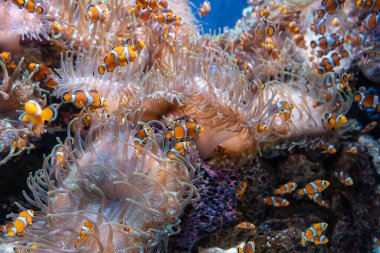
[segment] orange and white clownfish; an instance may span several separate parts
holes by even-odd
[[[198,8],[198,12],[199,16],[203,17],[207,15],[211,10],[211,3],[207,0],[205,0],[201,5],[199,9]]]
[[[44,10],[43,9],[40,3],[36,3],[36,1],[32,0],[12,0],[13,3],[17,5],[20,9],[25,8],[28,12],[32,13],[37,12],[38,14],[42,14]]]
[[[347,147],[346,150],[346,152],[353,155],[357,155],[358,153],[358,147],[353,145],[351,142]]]
[[[297,191],[298,195],[302,196],[307,195],[313,195],[317,193],[319,193],[326,189],[330,184],[330,182],[325,180],[315,180],[305,185],[305,187],[300,189]]]
[[[239,181],[237,188],[237,199],[241,199],[248,185],[248,183],[244,181]]]
[[[34,75],[33,76],[33,81],[41,82],[42,81],[46,82],[47,86],[52,89],[57,87],[58,85],[58,83],[53,79],[52,75],[53,73],[50,68],[42,64],[32,63],[31,62],[28,66],[28,70],[32,72],[35,71]]]
[[[333,15],[339,7],[343,5],[345,2],[345,0],[323,0],[321,4],[321,8],[316,11],[318,17],[324,17],[326,13]]]
[[[137,17],[144,21],[148,21],[151,17],[153,10],[149,8],[144,8],[139,5],[135,5],[130,7],[130,10],[128,10],[129,15],[130,14],[134,13],[136,17]]]
[[[255,79],[255,80],[250,81],[248,85],[248,90],[252,93],[250,94],[254,95],[258,94],[258,92],[263,90],[265,88],[265,84],[259,79]]]
[[[249,222],[244,221],[246,222],[241,222],[235,227],[242,229],[248,229],[246,230],[254,229],[255,227],[255,225]]]
[[[243,247],[245,248],[239,247],[237,249],[237,253],[255,253],[255,243],[254,241],[250,241]]]
[[[0,226],[0,232],[4,234],[7,234],[9,230],[10,231],[11,230],[13,226],[11,222],[9,221],[7,222],[3,225]]]
[[[148,8],[155,9],[168,9],[169,4],[168,3],[166,0],[136,0],[136,5],[141,6],[143,8],[150,7]]]
[[[270,14],[270,10],[268,6],[265,6],[264,9],[259,10],[259,12],[257,14],[259,18],[268,18]]]
[[[314,40],[310,42],[310,46],[313,48],[319,47],[320,48],[328,52],[332,50],[334,50],[338,47],[347,42],[347,38],[343,36],[339,36],[335,33],[332,34],[328,36],[323,36],[319,38],[315,42]]]
[[[73,93],[67,92],[63,93],[62,97],[62,101],[65,103],[71,103],[77,108],[82,108],[87,107],[91,110],[93,110],[107,106],[107,101],[102,97],[100,95],[96,90],[91,90],[93,91],[88,92],[81,90],[77,90]]]
[[[55,164],[59,164],[61,163],[60,167],[61,166],[62,167],[65,165],[63,164],[64,158],[64,148],[62,147],[58,147],[54,152]]]
[[[141,52],[143,49],[147,47],[146,43],[143,40],[139,39],[121,39],[120,42],[126,45],[128,45],[135,51]]]
[[[274,197],[270,197],[262,198],[261,201],[265,204],[270,206],[279,207],[285,207],[290,205],[289,201],[283,198],[279,197],[276,197],[272,196]]]
[[[269,23],[269,21],[265,19],[261,21],[261,23],[257,26],[256,31],[256,35],[260,37],[262,40],[266,38],[267,37],[272,37],[274,34],[276,30],[274,25]]]
[[[379,25],[380,21],[380,13],[378,12],[370,12],[362,22],[362,27],[367,30],[371,30],[375,28],[375,27]]]
[[[328,238],[324,235],[319,235],[321,236],[317,236],[312,239],[311,242],[315,244],[315,245],[319,245],[328,243]]]
[[[167,131],[166,136],[166,138],[170,140],[174,138],[175,139],[180,140],[184,139],[188,139],[192,140],[196,138],[199,134],[203,132],[203,127],[198,124],[194,122],[188,122],[180,124],[179,124],[174,127],[172,131]]]
[[[309,195],[309,198],[319,205],[321,207],[329,208],[330,205],[328,201],[323,200],[321,194],[319,193],[317,193],[313,195]]]
[[[14,248],[14,252],[17,253],[32,253],[36,251],[31,251],[31,249],[36,249],[41,247],[39,245],[32,242],[28,242],[30,243],[27,243],[25,247],[20,247],[20,246],[16,248]]]
[[[19,116],[19,120],[23,122],[30,122],[34,123],[32,128],[34,133],[39,136],[43,130],[45,121],[49,122],[54,121],[57,117],[58,113],[57,109],[52,106],[49,106],[43,109],[40,106],[35,100],[30,100],[26,102],[25,101],[24,110],[26,111]]]
[[[174,45],[176,41],[176,30],[174,26],[173,25],[169,25],[169,27],[164,28],[161,34],[161,38],[167,42],[171,47],[174,47]],[[173,48],[171,49],[173,50]]]
[[[328,145],[326,148],[326,145],[321,145],[321,149],[324,150],[320,153],[327,154],[331,154],[331,155],[336,153],[336,151],[337,151],[335,146],[332,144]]]
[[[151,14],[151,21],[153,22],[157,22],[163,24],[169,24],[173,23],[174,25],[179,26],[181,23],[181,19],[179,16],[173,15],[173,13],[169,11],[170,12]]]
[[[337,130],[339,129],[347,123],[347,119],[344,115],[335,113],[326,113],[325,115],[325,119],[322,119],[321,122],[324,129],[328,129]]]
[[[311,30],[317,35],[319,34],[324,35],[326,31],[326,23],[327,19],[323,17],[316,17],[311,25]]]
[[[240,43],[242,46],[248,41],[252,38],[252,35],[245,31],[243,31],[243,33],[240,37]]]
[[[26,143],[25,140],[18,136],[17,136],[12,143],[12,145],[14,148],[21,149],[26,147]]]
[[[305,246],[307,242],[313,242],[314,239],[322,235],[326,229],[328,225],[328,224],[323,222],[321,223],[316,223],[312,224],[312,226],[306,229],[306,231],[301,233],[301,245],[304,246]]]
[[[340,183],[346,186],[351,186],[353,185],[353,181],[351,177],[346,173],[342,172],[344,171],[337,172],[339,171],[335,171],[334,174],[334,176],[338,179]]]
[[[88,21],[95,23],[99,22],[102,23],[107,19],[108,15],[108,11],[102,2],[97,3],[99,4],[89,4],[86,11],[85,18]]]
[[[34,216],[34,211],[32,210],[27,210],[20,212],[18,217],[13,221],[11,229],[7,231],[6,236],[7,236],[11,237],[21,233],[28,225],[32,225],[32,220]]]
[[[280,186],[279,188],[274,190],[274,194],[277,195],[282,195],[286,194],[291,193],[296,189],[297,185],[297,184],[293,182],[289,182],[285,184]]]
[[[152,129],[145,126],[141,129],[135,134],[134,145],[138,147],[135,152],[138,157],[140,149],[139,148],[143,147],[144,144],[146,144],[147,138],[153,134]]]
[[[137,54],[135,50],[137,48],[124,45],[121,44],[116,46],[107,54],[103,60],[103,64],[99,65],[98,70],[99,74],[103,75],[106,71],[109,72],[113,72],[116,67],[119,66],[124,66],[136,61],[137,57]]]
[[[368,91],[366,91],[366,88],[362,86],[362,87],[359,88],[359,90],[353,93],[353,97],[354,101],[358,103],[359,107],[363,110],[364,109],[369,109],[373,110],[378,113],[380,112],[380,101],[378,95],[375,95],[373,91],[372,90]]]
[[[340,60],[348,57],[348,51],[346,50],[342,50],[344,51],[340,51],[332,53],[329,57],[323,57],[321,61],[317,68],[317,70],[318,74],[322,74],[330,72],[332,72],[334,67],[340,66]]]
[[[269,128],[268,125],[264,122],[263,122],[257,125],[257,132],[260,133],[266,132],[265,133],[269,132]]]
[[[277,110],[281,117],[282,115],[284,119],[287,124],[290,122],[291,123],[292,110],[294,109],[294,104],[286,101],[280,101],[282,102],[277,102]]]
[[[360,6],[365,8],[368,9],[375,11],[379,10],[380,8],[380,1],[378,0],[357,0],[356,2],[357,6]]]
[[[4,60],[5,62],[9,62],[11,59],[11,55],[8,51],[4,51],[0,53],[0,58]]]
[[[85,239],[88,233],[92,231],[94,227],[92,223],[88,220],[86,220],[82,226],[80,232],[80,233],[78,237],[75,242],[75,247],[78,247],[81,242]]]
[[[178,142],[180,143],[176,143],[174,147],[170,150],[167,152],[167,156],[169,159],[173,159],[170,157],[173,155],[178,155],[185,156],[185,155],[188,150],[190,146],[190,143],[188,142]]]

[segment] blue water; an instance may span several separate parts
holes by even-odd
[[[249,5],[246,0],[210,0],[212,9],[210,13],[205,17],[200,17],[197,10],[203,2],[205,0],[191,0],[192,4],[192,9],[203,28],[206,33],[211,29],[211,31],[218,30],[219,26],[221,28],[227,26],[231,28],[235,26],[236,21],[242,16],[242,10]]]

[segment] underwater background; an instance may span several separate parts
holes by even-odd
[[[11,61],[1,54],[2,94],[9,94],[0,98],[0,221],[4,226],[0,232],[0,252],[192,252],[211,253],[234,252],[380,252],[380,182],[379,75],[380,1],[329,1],[324,7],[323,1],[246,1],[210,0],[212,10],[201,18],[197,12],[204,1],[168,1],[174,13],[184,22],[174,26],[169,21],[161,22],[157,13],[168,13],[163,0],[160,7],[151,6],[145,1],[103,1],[110,14],[102,22],[100,17],[94,24],[85,23],[89,7],[97,1],[58,1],[40,1],[44,13],[38,14],[38,5],[18,6],[17,1],[0,2],[3,14],[18,25],[0,25],[0,52],[11,52]],[[24,210],[35,210],[33,221],[13,236],[6,235]],[[34,100],[38,108],[51,110],[40,125],[25,104]],[[334,38],[339,46],[332,46],[323,54],[311,47],[312,41],[318,41],[317,49],[322,49],[322,38]],[[75,101],[91,96],[100,103],[83,106]],[[312,24],[326,24],[326,34],[310,30]],[[34,32],[28,23],[43,15]],[[152,10],[147,21],[140,10],[145,3],[145,11]],[[122,64],[124,49],[133,57]],[[275,26],[273,38],[267,34],[271,25]],[[21,11],[27,14],[25,19],[16,19]],[[334,65],[334,52],[342,63]],[[40,63],[39,68],[29,68],[34,61]],[[50,76],[56,83],[52,89],[48,82]],[[267,5],[270,13],[259,14]],[[77,34],[88,34],[91,42]],[[38,73],[47,77],[38,80]],[[350,56],[342,57],[345,49]],[[318,73],[322,65],[326,72]],[[332,25],[336,18],[340,25]],[[13,89],[5,89],[10,82]]]

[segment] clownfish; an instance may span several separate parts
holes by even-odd
[[[86,220],[82,226],[81,229],[80,233],[78,237],[75,242],[75,247],[78,247],[81,242],[86,238],[87,234],[88,233],[92,231],[94,227],[92,223],[88,220]]]
[[[26,147],[26,144],[25,140],[18,136],[17,136],[13,142],[12,141],[12,145],[14,148],[21,149]]]
[[[203,132],[203,127],[198,124],[194,122],[187,122],[184,124],[179,124],[174,127],[172,131],[167,131],[166,136],[166,138],[170,140],[174,138],[178,140],[187,139],[187,138],[191,140],[195,139],[199,134]]]
[[[252,95],[254,95],[258,94],[258,92],[263,90],[265,87],[265,85],[261,80],[257,79],[258,80],[253,80],[249,82],[248,86],[248,90],[250,91]]]
[[[34,211],[32,210],[27,210],[19,213],[19,216],[13,221],[12,228],[7,231],[6,236],[10,236],[11,237],[21,233],[28,225],[32,225],[32,220],[34,216]]]
[[[135,135],[134,144],[136,146],[141,148],[145,144],[146,144],[147,138],[153,134],[152,129],[144,126],[143,128],[138,131]],[[138,157],[139,155],[139,148],[138,149],[137,147],[135,152]]]
[[[249,222],[243,222],[239,223],[236,227],[242,229],[248,229],[248,230],[256,228],[255,227],[255,225]]]
[[[167,152],[167,156],[169,159],[173,159],[170,157],[173,155],[178,155],[185,156],[186,153],[190,146],[190,143],[188,142],[178,142],[180,143],[176,143],[174,147],[170,150]]]
[[[119,38],[120,43],[122,43],[131,47],[132,50],[140,52],[145,48],[147,47],[146,43],[143,40],[139,39],[131,39]]]
[[[30,249],[36,249],[40,247],[40,246],[37,245],[37,244],[30,242],[28,243],[27,243],[25,247],[22,247],[14,248],[14,252],[17,253],[31,253],[35,251],[30,251]],[[25,248],[26,246],[26,250]],[[21,251],[22,250],[24,251]]]
[[[380,1],[378,0],[357,0],[356,4],[358,5],[356,6],[359,6],[376,11],[380,9]]]
[[[23,122],[30,122],[34,123],[32,128],[34,133],[39,136],[42,132],[44,129],[44,125],[45,121],[49,122],[54,121],[57,117],[58,113],[57,109],[52,106],[49,106],[43,109],[40,106],[37,102],[33,100],[30,100],[25,103],[24,108],[25,112],[23,113],[19,116],[19,120]]]
[[[0,53],[0,58],[4,60],[5,62],[9,62],[11,59],[11,54],[9,52],[5,51],[4,51]]]
[[[198,12],[199,16],[203,17],[207,15],[211,10],[211,3],[207,0],[205,0],[201,5],[199,9],[198,8]]]
[[[317,35],[319,34],[324,35],[326,31],[326,23],[327,19],[323,17],[316,17],[313,22],[313,23],[310,24],[311,30]]]
[[[358,154],[358,150],[357,146],[354,146],[351,144],[347,147],[346,152],[353,155],[357,155]]]
[[[43,9],[40,3],[37,3],[33,0],[12,0],[13,3],[17,5],[20,9],[25,8],[28,12],[32,13],[37,12],[38,14],[42,14],[44,10]]]
[[[63,164],[64,158],[64,151],[63,147],[59,147],[55,150],[54,154],[55,162],[56,164],[60,164],[61,162],[61,165],[59,166],[63,167],[65,165]]]
[[[52,76],[53,72],[52,73],[51,69],[44,65],[35,63],[30,63],[28,66],[28,70],[32,72],[35,71],[34,75],[33,76],[33,81],[42,82],[42,81],[46,82],[47,86],[52,89],[57,87],[58,85],[58,83],[54,80]]]
[[[108,53],[103,60],[103,64],[99,65],[98,70],[99,74],[104,75],[105,71],[109,72],[113,72],[116,67],[119,66],[124,66],[136,61],[137,57],[137,54],[135,50],[133,50],[137,48],[123,45],[117,45],[116,47],[112,48],[111,52]]]
[[[267,124],[264,122],[263,122],[257,125],[257,132],[259,133],[263,133],[263,132],[267,133],[269,132],[269,128]]]
[[[98,22],[102,23],[107,19],[108,15],[108,11],[101,1],[97,4],[89,4],[86,11],[85,18],[86,20],[91,22],[94,23]]]
[[[289,182],[285,184],[280,186],[279,188],[274,190],[274,194],[276,195],[280,195],[289,194],[293,192],[296,189],[297,185],[297,184],[293,182]]]
[[[346,173],[345,173],[342,171],[339,172],[335,171],[334,174],[334,176],[338,179],[340,183],[346,186],[351,186],[353,185],[353,181],[351,177]]]
[[[4,234],[7,234],[12,228],[13,227],[11,222],[9,221],[5,223],[6,224],[0,226],[0,232]]]
[[[274,25],[269,23],[268,20],[264,19],[265,20],[262,20],[260,24],[257,26],[256,31],[256,35],[258,35],[261,39],[265,39],[267,37],[272,37],[274,34],[276,30]]]
[[[359,91],[353,93],[353,97],[354,101],[358,103],[360,108],[363,110],[364,109],[368,109],[372,111],[372,110],[378,113],[379,111],[380,113],[380,101],[378,96],[374,94],[375,93],[371,90],[367,92],[365,88],[366,87],[361,87],[360,86]]]
[[[168,9],[169,4],[168,3],[166,0],[136,0],[136,4],[141,7],[144,8],[148,7],[152,9]]]
[[[277,102],[277,109],[280,116],[283,116],[284,119],[287,124],[290,122],[292,122],[291,120],[292,112],[293,108],[294,110],[294,104],[286,101],[280,101],[282,102]]]
[[[175,27],[172,25],[168,26],[170,27],[164,28],[164,29],[161,34],[161,38],[166,41],[167,41],[169,45],[173,47],[175,43],[176,39],[175,41],[176,36],[175,31]]]
[[[279,57],[281,53],[273,44],[265,44],[262,46],[267,49],[269,56],[271,56],[273,60],[275,60],[279,58],[280,59]]]
[[[310,42],[310,46],[313,48],[316,48],[317,46],[322,49],[326,51],[329,51],[334,50],[338,47],[347,42],[347,38],[343,36],[339,36],[335,33],[328,36],[323,36],[317,39],[319,40],[315,41],[314,40]]]
[[[320,153],[327,154],[334,154],[336,153],[336,149],[334,145],[332,144],[328,145],[327,147],[324,145],[320,146],[322,147],[320,148],[324,150]]]
[[[156,22],[163,24],[169,24],[173,23],[174,25],[179,26],[181,23],[181,18],[178,16],[172,14],[174,13],[170,12],[163,12],[165,13],[161,13],[153,14],[151,16],[151,21]]]
[[[319,193],[326,189],[330,184],[330,182],[325,180],[315,180],[305,185],[305,187],[300,189],[297,191],[298,195],[302,196],[307,195],[313,195],[317,193]]]
[[[268,18],[270,14],[270,10],[267,5],[266,7],[265,5],[264,9],[260,10],[257,14],[259,18]]]
[[[131,14],[133,13],[134,15],[144,21],[148,21],[151,17],[152,13],[152,9],[146,8],[144,6],[144,8],[139,5],[130,5],[128,9],[128,13]]]
[[[250,241],[243,247],[245,248],[239,247],[237,249],[237,253],[255,253],[255,243],[254,241]]]
[[[243,31],[243,33],[240,37],[240,44],[243,46],[246,42],[252,38],[252,35],[245,31]]]
[[[314,201],[314,202],[318,204],[318,206],[322,207],[322,206],[326,208],[329,208],[330,205],[328,201],[323,200],[321,194],[319,193],[317,193],[313,195],[309,195],[309,198]]]
[[[238,184],[237,189],[237,199],[241,199],[248,185],[248,183],[244,181],[240,181]]]
[[[306,229],[306,231],[301,233],[301,245],[304,246],[305,246],[307,242],[315,242],[312,240],[314,240],[323,234],[329,224],[325,223],[321,222],[323,223],[316,223],[312,224],[312,226]]]
[[[289,201],[283,198],[279,197],[274,197],[275,196],[271,197],[263,198],[260,200],[265,204],[270,206],[279,207],[285,207],[290,205]]]
[[[378,123],[377,121],[374,121],[370,123],[365,126],[362,130],[363,133],[367,133],[371,131],[376,127]]]
[[[322,60],[319,65],[317,69],[318,74],[322,74],[330,72],[332,72],[334,67],[339,66],[340,66],[340,60],[348,57],[348,51],[346,50],[344,50],[340,52],[335,52],[330,55],[332,56],[322,58]]]
[[[321,4],[322,8],[318,9],[316,12],[319,18],[320,17],[324,17],[326,13],[333,15],[336,11],[338,7],[342,6],[345,2],[345,0],[323,0]]]
[[[317,236],[312,239],[311,242],[312,242],[316,245],[319,245],[328,243],[328,238],[324,235],[320,235],[322,236]]]
[[[371,30],[378,26],[380,21],[380,13],[378,12],[371,12],[373,13],[368,14],[364,20],[362,22],[362,27],[367,30]]]
[[[326,113],[325,115],[325,119],[322,119],[321,122],[324,129],[330,129],[335,130],[339,129],[347,123],[347,119],[344,115],[335,113]]]
[[[62,97],[62,101],[65,103],[71,103],[77,108],[82,108],[87,107],[91,110],[93,110],[107,106],[107,101],[102,97],[100,95],[96,90],[91,90],[93,91],[88,92],[81,90],[77,90],[73,93],[67,92],[63,93]]]

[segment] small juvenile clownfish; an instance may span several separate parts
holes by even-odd
[[[331,144],[326,147],[323,145],[320,147],[324,150],[320,153],[327,154],[331,154],[331,155],[336,153],[336,149],[334,145],[332,144]]]
[[[161,38],[166,41],[172,47],[173,47],[176,41],[175,27],[172,25],[168,26],[170,27],[164,28],[164,29],[161,34]]]
[[[280,59],[279,57],[281,53],[273,44],[264,44],[264,46],[267,50],[270,57],[271,56],[273,60]]]
[[[54,121],[57,117],[58,113],[57,109],[52,106],[49,106],[43,109],[40,106],[37,102],[33,100],[30,100],[25,103],[24,108],[25,112],[23,113],[19,116],[19,120],[23,122],[30,122],[34,123],[32,128],[34,133],[39,136],[42,132],[44,129],[45,120],[49,122]]]
[[[376,11],[380,9],[380,1],[378,0],[357,0],[357,5],[362,7]]]
[[[203,17],[207,15],[211,10],[211,3],[207,0],[205,0],[201,5],[199,9],[198,8],[198,12],[199,16]]]
[[[313,242],[313,240],[322,235],[326,229],[328,225],[327,223],[313,223],[311,227],[307,228],[305,232],[301,232],[301,245],[304,246],[305,246],[307,242]]]
[[[325,119],[322,119],[321,122],[324,129],[328,129],[337,130],[339,129],[347,123],[347,119],[344,115],[335,113],[326,113],[325,115]]]
[[[324,17],[326,13],[333,15],[339,7],[343,5],[345,2],[345,0],[323,0],[321,4],[321,8],[316,11],[318,17]]]
[[[9,52],[5,51],[4,51],[0,53],[0,58],[4,60],[5,62],[9,62],[11,59],[11,54]]]
[[[264,122],[263,122],[257,125],[257,132],[259,133],[263,133],[263,132],[267,133],[269,132],[269,128],[267,124]]]
[[[86,220],[82,226],[80,232],[80,233],[78,237],[75,242],[75,247],[78,247],[81,242],[85,239],[88,233],[92,231],[94,227],[92,223],[88,220]]]
[[[268,37],[272,37],[274,34],[276,30],[274,25],[269,23],[268,20],[265,19],[261,21],[261,23],[257,26],[256,31],[256,35],[258,35],[262,40]]]
[[[336,171],[335,170],[334,175],[340,182],[342,184],[346,186],[351,186],[353,185],[353,181],[351,177],[346,173],[345,173],[342,171],[338,172]]]
[[[173,138],[178,140],[187,139],[187,138],[191,140],[195,139],[199,134],[203,132],[203,127],[198,124],[194,122],[187,122],[184,124],[177,124],[174,128],[173,130],[167,132],[166,134],[166,138],[169,139],[173,139]]]
[[[305,187],[300,189],[297,191],[298,195],[302,196],[307,195],[313,195],[317,193],[319,193],[326,189],[330,184],[330,182],[325,180],[315,180],[305,185]]]
[[[359,106],[362,110],[365,109],[370,111],[374,111],[378,113],[380,112],[380,101],[378,96],[374,94],[375,93],[371,90],[367,92],[365,87],[360,87],[359,90],[353,93],[353,97],[354,101],[358,103]]]
[[[290,205],[289,201],[283,198],[279,197],[276,197],[272,196],[274,197],[261,198],[262,202],[267,205],[277,207],[285,207]]]
[[[279,188],[274,190],[274,194],[276,195],[280,195],[289,194],[293,192],[296,189],[297,185],[297,184],[293,182],[289,182],[285,184],[280,186]]]
[[[6,236],[7,236],[11,237],[20,234],[29,224],[29,226],[32,225],[32,220],[34,216],[34,211],[32,210],[28,210],[20,212],[19,216],[13,221],[12,227],[8,232],[7,230]]]
[[[152,135],[152,129],[145,126],[143,128],[138,131],[135,135],[134,145],[141,148],[145,143],[146,145],[147,139],[145,139]],[[140,149],[138,148],[137,147],[135,152],[138,157]]]
[[[18,136],[17,136],[13,142],[12,141],[12,145],[14,148],[21,149],[22,149],[26,147],[26,143],[25,140]]]
[[[81,90],[77,90],[73,93],[67,92],[63,93],[62,97],[62,101],[65,103],[71,103],[77,108],[82,108],[87,107],[91,110],[95,110],[107,106],[107,101],[102,97],[100,95],[96,90],[91,90],[93,91],[88,92]]]
[[[143,49],[147,47],[146,43],[143,40],[139,39],[123,39],[119,42],[123,42],[125,44],[130,46],[132,50],[136,51],[136,50],[140,53]]]
[[[123,45],[117,45],[107,54],[103,60],[103,64],[99,65],[98,70],[99,74],[103,75],[106,71],[109,72],[113,72],[116,67],[119,66],[124,66],[136,61],[137,57],[137,54],[135,50],[134,51],[135,47],[131,47]]]
[[[4,234],[7,234],[9,230],[10,231],[11,230],[13,226],[11,222],[9,221],[7,222],[3,225],[0,226],[0,232]]]
[[[255,243],[254,241],[250,241],[243,247],[245,248],[239,247],[237,249],[237,253],[255,253]]]
[[[248,183],[244,181],[240,181],[238,184],[237,189],[237,199],[241,199],[248,185]]]
[[[250,90],[251,94],[254,95],[258,94],[258,92],[263,90],[265,87],[265,85],[261,80],[257,79],[255,80],[253,80],[249,82],[248,86],[248,90]]]
[[[322,60],[319,65],[317,69],[318,74],[322,74],[330,72],[333,72],[333,68],[341,65],[340,64],[341,59],[347,58],[348,56],[348,51],[346,50],[344,50],[340,52],[335,52],[330,55],[332,56],[322,58]]]
[[[255,225],[249,222],[243,222],[239,223],[236,227],[242,229],[248,229],[246,230],[254,229],[255,227]]]
[[[240,43],[242,47],[247,41],[249,41],[251,38],[252,40],[252,35],[245,31],[243,31],[243,33],[240,37]]]
[[[136,0],[136,4],[141,7],[144,8],[148,7],[152,9],[168,9],[168,2],[165,0]]]
[[[291,123],[292,110],[294,109],[294,104],[286,101],[280,101],[282,102],[277,102],[277,110],[281,117],[282,115],[284,119],[287,124]]]
[[[346,152],[353,155],[357,155],[358,154],[358,150],[357,146],[353,146],[351,143],[350,146],[349,144],[346,150]]]
[[[47,86],[52,89],[57,87],[58,85],[58,83],[54,80],[52,76],[53,72],[52,73],[51,69],[44,65],[35,63],[30,63],[28,66],[28,70],[32,72],[35,71],[34,75],[33,76],[33,81],[42,82],[42,81],[46,82]]]
[[[371,132],[377,125],[377,121],[372,121],[372,122],[368,124],[364,127],[363,126],[362,132],[365,133]]]
[[[151,15],[151,21],[153,22],[157,22],[163,24],[169,24],[173,23],[179,25],[177,24],[181,24],[181,19],[179,16],[173,15],[173,13],[169,11],[169,12],[160,13],[154,14]]]
[[[85,18],[88,21],[95,23],[99,22],[102,23],[107,19],[108,15],[108,11],[101,1],[97,4],[89,4],[86,11]]]
[[[316,17],[311,25],[311,30],[317,35],[319,34],[324,35],[326,31],[326,23],[327,19],[323,17]]]
[[[321,194],[319,193],[317,193],[313,195],[309,195],[309,198],[314,201],[314,202],[318,204],[318,206],[322,207],[322,206],[326,208],[329,208],[330,205],[328,201],[323,200]]]
[[[144,8],[139,5],[133,5],[135,6],[130,6],[128,12],[130,14],[134,13],[136,17],[137,17],[144,21],[148,21],[151,17],[152,13],[152,9],[146,8],[144,6]]]
[[[59,164],[61,163],[60,167],[64,167],[64,162],[63,164],[64,158],[64,151],[63,147],[59,147],[55,150],[54,154],[55,162],[55,164]]]
[[[259,18],[268,18],[270,14],[270,10],[268,6],[265,6],[264,9],[260,10],[257,14]]]
[[[167,152],[167,156],[169,159],[173,159],[170,157],[173,155],[178,155],[185,156],[186,153],[190,146],[190,143],[188,142],[178,142],[180,143],[176,143],[174,147],[169,151]]]
[[[20,9],[25,8],[28,12],[32,13],[37,12],[38,14],[42,14],[44,10],[43,9],[40,3],[37,3],[33,0],[12,0],[13,3],[17,5]]]
[[[370,12],[362,22],[362,27],[367,30],[371,30],[378,26],[380,22],[380,13],[378,12],[372,12],[371,14]]]
[[[32,249],[36,249],[40,247],[40,246],[37,245],[37,244],[30,242],[28,243],[27,243],[25,247],[22,247],[14,248],[14,252],[17,253],[31,253],[35,251],[29,251]],[[26,246],[26,250],[25,248]],[[24,251],[21,251],[22,250]]]
[[[335,33],[332,34],[328,36],[323,36],[317,39],[319,40],[315,41],[314,40],[310,42],[310,46],[313,48],[316,48],[317,46],[322,49],[328,52],[329,51],[334,50],[343,44],[347,42],[347,38],[343,36],[339,36]]]

